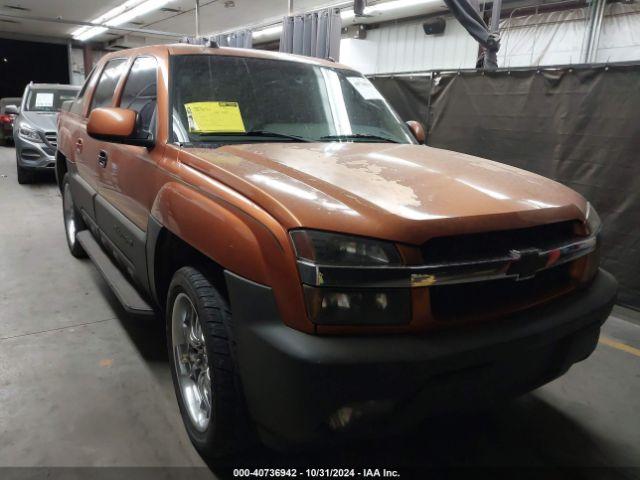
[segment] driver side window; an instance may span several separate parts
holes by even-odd
[[[148,139],[155,138],[157,110],[157,60],[153,57],[139,57],[134,61],[124,87],[121,98],[120,107],[133,110],[137,112],[136,127],[135,138]]]

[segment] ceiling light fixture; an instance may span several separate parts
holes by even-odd
[[[132,21],[136,18],[146,14],[152,11],[157,10],[173,0],[129,0],[91,21],[90,23],[103,24],[109,27],[116,27]],[[80,41],[86,41],[107,31],[108,27],[99,27],[83,26],[72,32],[73,39]]]
[[[400,9],[425,5],[439,3],[443,0],[396,0],[377,4],[372,6],[366,6],[363,11],[364,16],[369,16]],[[345,9],[341,11],[341,16],[342,20],[347,22],[352,20],[357,16],[353,9]]]

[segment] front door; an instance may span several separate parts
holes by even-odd
[[[109,150],[111,144],[91,138],[87,133],[87,120],[86,117],[73,133],[74,146],[75,150],[74,157],[79,179],[75,178],[72,184],[75,198],[78,204],[92,219],[96,220],[95,205],[95,199],[99,186],[99,179],[102,169],[101,162],[102,152]],[[126,69],[128,58],[110,60],[104,67],[94,91],[87,115],[95,108],[104,107],[111,107],[113,103],[115,90]]]
[[[126,258],[125,264],[132,269],[131,273],[142,285],[146,285],[146,264],[145,249],[147,225],[151,208],[157,191],[154,184],[157,170],[157,162],[163,153],[160,144],[150,148],[113,143],[109,145],[100,170],[96,208],[100,227]],[[122,88],[118,107],[133,110],[137,113],[136,129],[132,137],[140,139],[156,139],[157,121],[157,61],[154,57],[144,56],[135,59]]]

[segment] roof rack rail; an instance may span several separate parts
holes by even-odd
[[[205,47],[214,48],[219,48],[219,46],[215,39],[211,37],[196,37],[184,36],[179,42],[191,45],[200,45]]]

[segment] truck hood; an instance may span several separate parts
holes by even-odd
[[[27,123],[34,129],[46,132],[49,131],[57,131],[57,124],[56,126],[58,112],[38,112],[22,111],[19,116],[20,121]]]
[[[587,203],[579,194],[560,184],[533,173],[495,162],[455,152],[415,145],[356,143],[263,143],[227,146],[216,149],[188,149],[193,166],[212,175],[240,191],[278,218],[287,228],[304,227],[345,232],[416,244],[435,236],[525,227],[545,223],[583,218]]]

